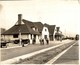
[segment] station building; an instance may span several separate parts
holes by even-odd
[[[55,33],[56,25],[51,25],[44,23],[46,24],[44,24],[40,22],[33,22],[28,20],[22,19],[22,14],[18,14],[18,20],[15,24],[15,25],[11,27],[11,28],[7,30],[3,33],[2,32],[2,37],[6,40],[15,40],[20,38],[21,36],[21,39],[29,39],[30,41],[30,43],[32,43],[32,39],[35,38],[36,39],[36,43],[39,43],[40,38],[43,38],[45,40],[47,38],[51,41],[52,41],[56,38],[54,38]]]

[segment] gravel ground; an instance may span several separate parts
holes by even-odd
[[[14,63],[17,64],[43,64],[47,62],[51,59],[53,58],[58,54],[68,47],[74,43],[72,42],[73,43],[69,43],[54,49],[52,49],[48,51],[37,55],[30,58],[23,59],[25,60],[20,59],[20,62]]]

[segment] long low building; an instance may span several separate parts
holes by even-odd
[[[22,19],[22,14],[18,14],[18,20],[14,26],[13,26],[9,29],[3,33],[2,32],[2,37],[6,40],[15,40],[20,38],[21,36],[21,39],[29,39],[31,44],[34,37],[36,39],[36,43],[38,43],[41,38],[45,40],[47,38],[52,41],[54,40],[55,30],[56,25],[42,24],[44,23],[38,22],[33,22],[28,20]]]

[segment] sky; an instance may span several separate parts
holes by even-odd
[[[27,1],[23,0],[25,1],[0,1],[0,28],[4,28],[8,29],[12,27],[17,22],[18,18],[18,14],[22,14],[22,18],[33,22],[37,22],[39,21],[43,23],[47,23],[47,24],[59,26],[61,31],[65,34],[72,35],[76,34],[74,33],[79,33],[79,29],[80,15],[80,1],[78,0],[25,0]]]

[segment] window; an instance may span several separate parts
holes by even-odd
[[[14,34],[13,37],[14,38],[18,38],[18,34]]]
[[[35,32],[36,28],[34,27],[31,27]]]
[[[47,29],[44,30],[47,31]]]

